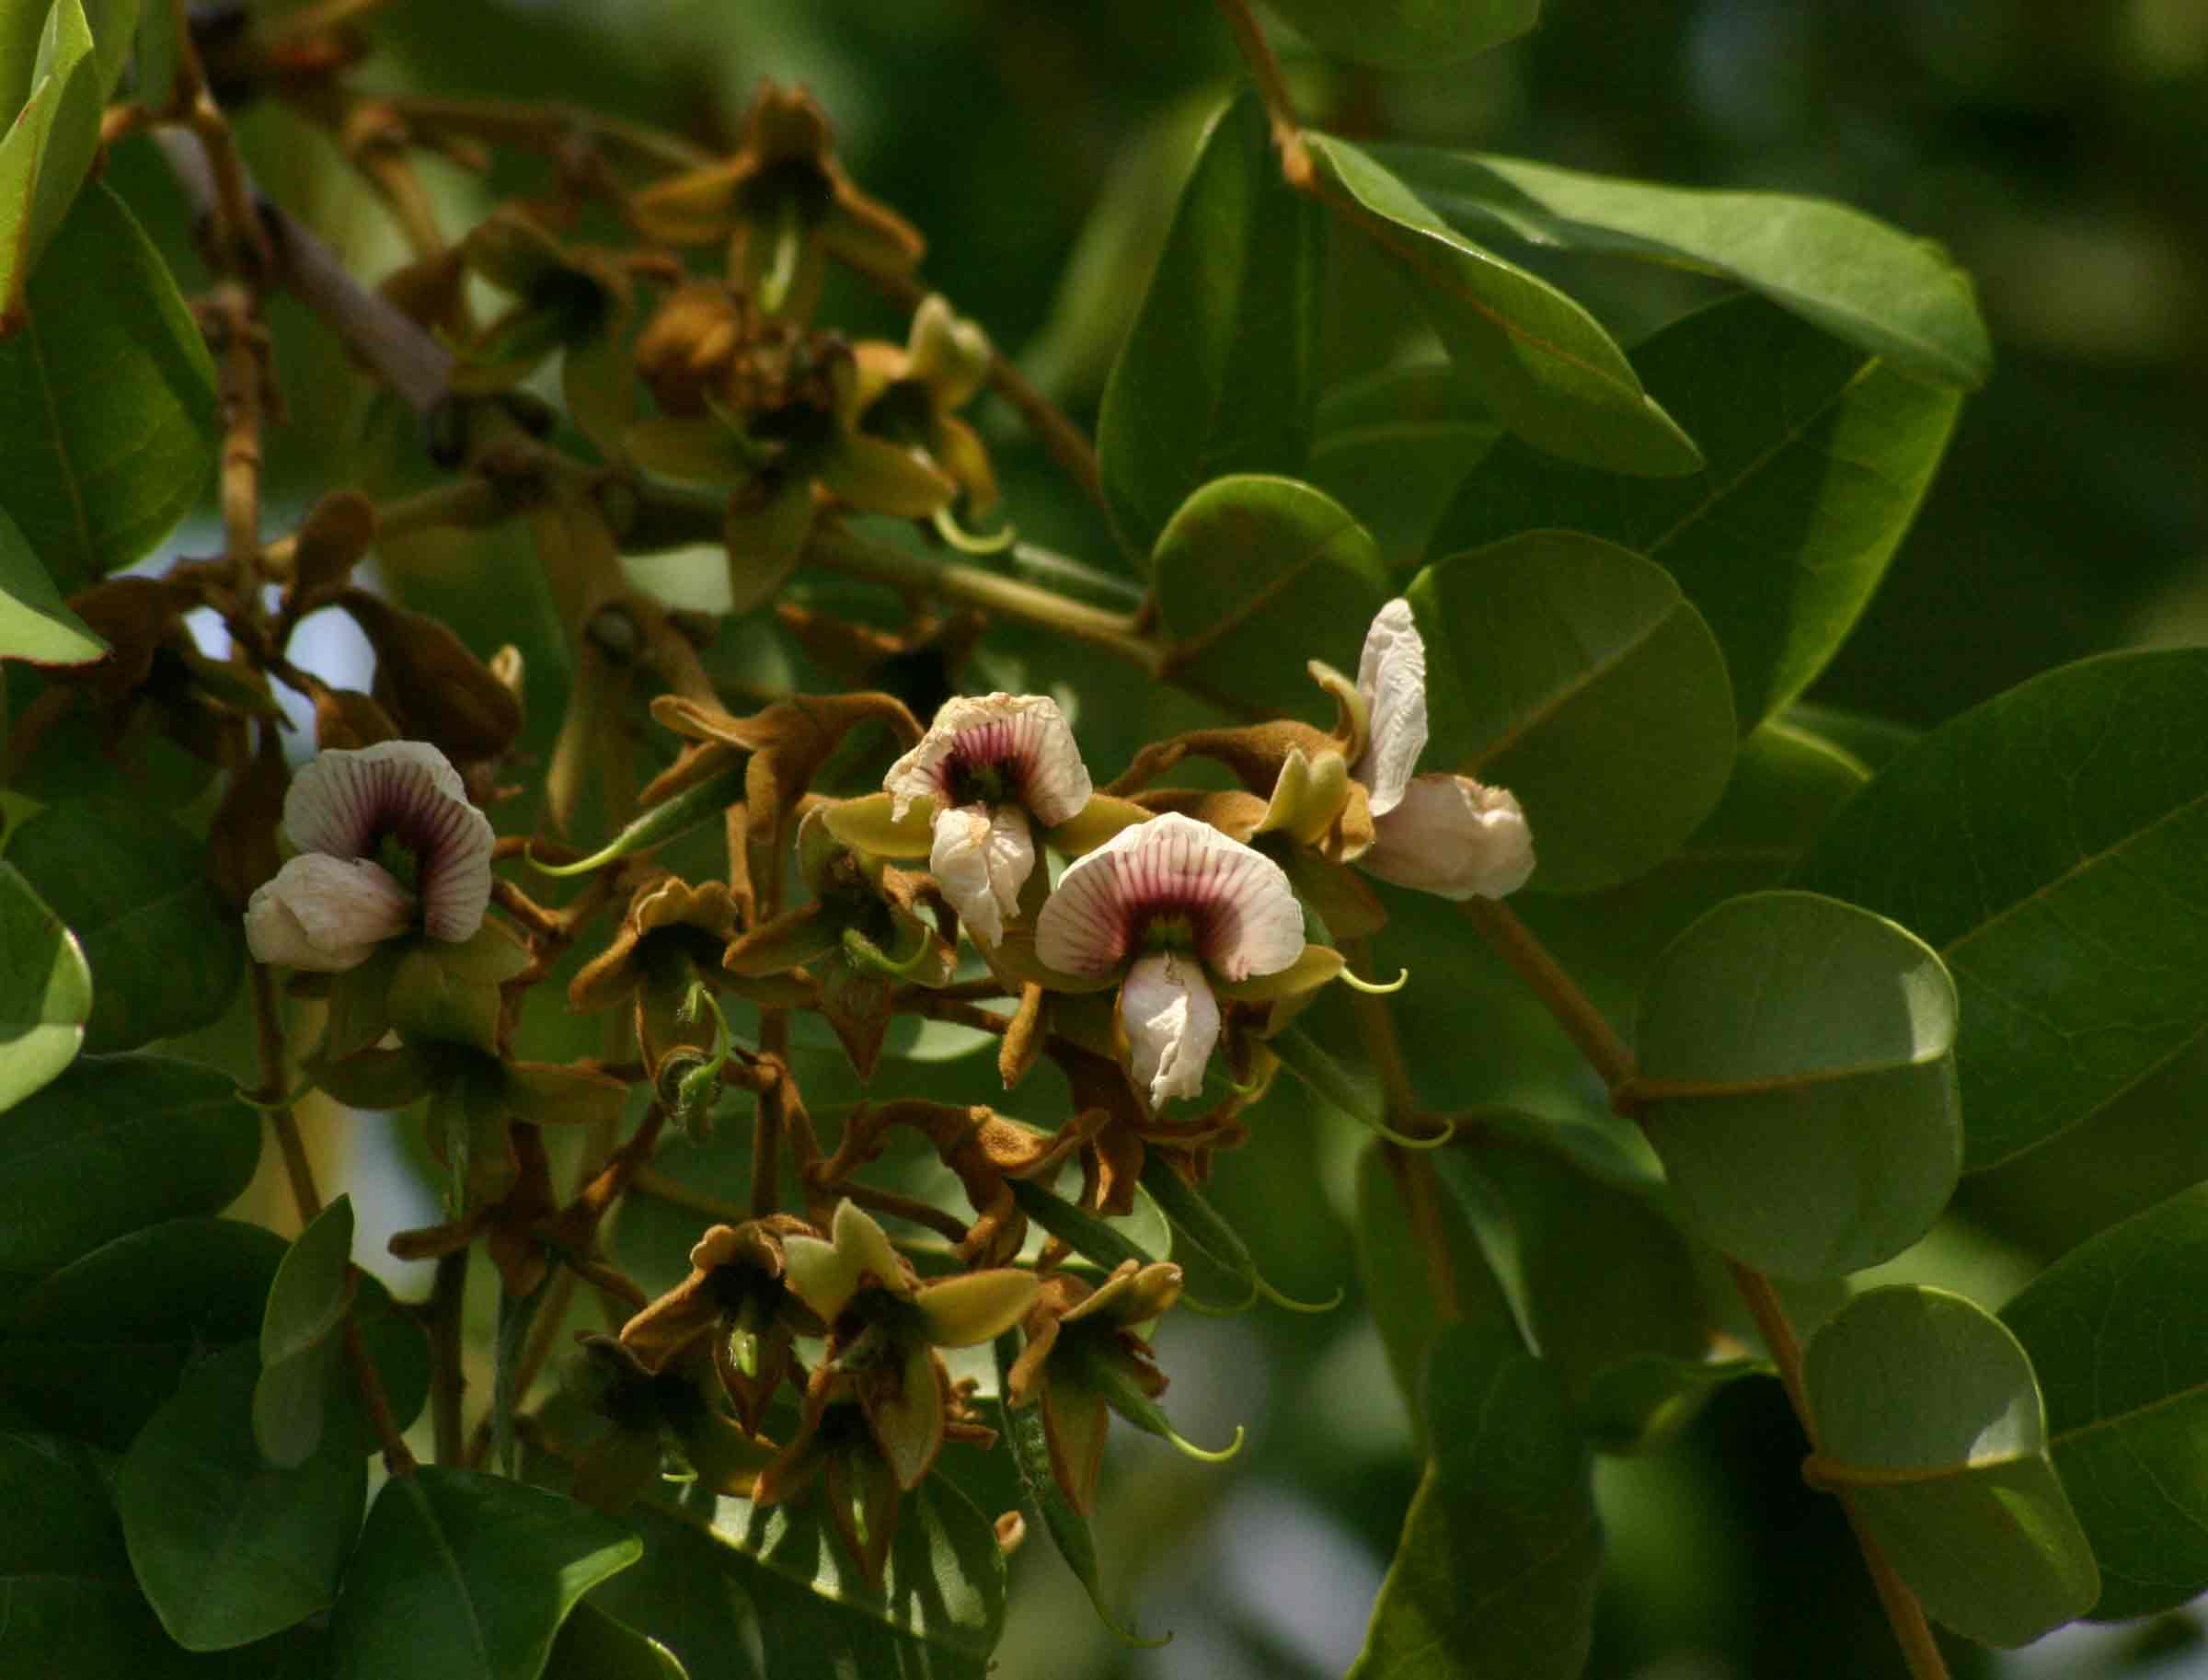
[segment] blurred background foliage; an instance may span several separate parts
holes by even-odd
[[[1380,76],[1322,62],[1274,26],[1306,113],[1337,132],[1486,149],[1673,183],[1826,193],[1944,243],[1976,277],[1999,355],[1877,601],[1810,698],[1917,728],[1938,721],[2052,665],[2120,645],[2202,640],[2208,620],[2208,14],[2198,0],[1648,0],[1627,6],[1551,0],[1535,35],[1454,71]],[[807,84],[831,112],[854,177],[930,234],[924,274],[1086,422],[1142,289],[1202,119],[1239,77],[1227,31],[1209,8],[1157,0],[1027,6],[998,0],[398,0],[377,19],[365,89],[576,101],[726,146],[760,77]],[[1195,1467],[1121,1431],[1098,1530],[1109,1587],[1167,1648],[1122,1650],[1039,1536],[1018,1556],[1001,1672],[1015,1678],[1337,1675],[1351,1661],[1416,1479],[1409,1424],[1363,1299],[1351,1232],[1360,1145],[1289,1096],[1272,1099],[1213,1188],[1280,1289],[1305,1299],[1351,1290],[1341,1311],[1179,1322],[1161,1341],[1180,1427],[1209,1442],[1247,1422],[1254,1444],[1225,1471]],[[1775,1383],[1733,1385],[1666,1454],[1604,1462],[1598,1481],[1610,1555],[1593,1675],[1868,1677],[1900,1669],[1836,1507],[1799,1480],[1801,1443]],[[1965,1286],[1989,1307],[2079,1237],[2208,1175],[2200,1052],[2050,1146],[1966,1184],[1958,1212],[1900,1271]],[[1467,965],[1463,923],[1399,916],[1390,958],[1449,982],[1402,997],[1414,1041],[1462,1048],[1419,1075],[1441,1101],[1509,1100],[1561,1117],[1584,1109],[1576,1062],[1499,972]],[[415,424],[374,405],[320,326],[278,298],[276,362],[292,422],[270,439],[270,528],[339,483],[395,491],[431,478]],[[1116,767],[1134,744],[1191,714],[1097,654],[995,634],[967,666],[957,625],[868,674],[926,713],[954,685],[1070,689],[1091,764]],[[512,589],[529,570],[523,526],[386,548],[385,581],[451,619],[479,650],[514,640],[530,658],[532,747],[547,751],[565,685],[554,624]],[[372,277],[403,260],[404,246],[325,132],[265,105],[244,112],[241,132],[261,184]],[[2014,1657],[1955,1649],[1959,1676],[2192,1673],[2193,1621],[2179,1615],[2147,1628],[2065,1632]],[[1392,275],[1338,239],[1328,359],[1334,381],[1432,351]],[[1013,520],[1024,536],[1120,570],[1108,533],[1000,406],[983,408]],[[1550,257],[1537,261],[1631,342],[1710,294],[1701,281]],[[725,628],[713,660],[738,699],[749,685],[845,685],[858,674],[777,630],[765,612]],[[179,201],[147,146],[120,147],[109,172],[193,288],[200,275]],[[544,190],[544,166],[513,156],[485,177],[428,158],[421,167],[454,230],[504,197]],[[1358,483],[1392,562],[1416,558],[1421,503],[1351,461],[1334,486]],[[821,315],[852,333],[903,338],[893,308],[839,273]],[[799,581],[813,606],[886,617],[891,604],[830,581]],[[551,1021],[528,1054],[588,1053],[596,1023]],[[995,1460],[975,1496],[993,1511],[1013,1502]],[[913,1088],[973,1085],[906,1061]],[[812,1057],[828,1101],[834,1058]],[[1533,1046],[1506,1065],[1486,1048]]]

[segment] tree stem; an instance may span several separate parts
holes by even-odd
[[[1474,896],[1458,906],[1510,967],[1519,974],[1614,1094],[1628,1085],[1636,1072],[1635,1057],[1609,1022],[1519,917],[1499,900]]]
[[[1281,151],[1283,174],[1293,188],[1306,190],[1315,175],[1302,135],[1302,124],[1276,59],[1246,0],[1219,0],[1220,8],[1235,36],[1236,46],[1251,72],[1267,111],[1276,145]]]

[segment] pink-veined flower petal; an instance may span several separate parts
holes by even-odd
[[[1351,773],[1366,787],[1371,812],[1376,819],[1393,810],[1402,797],[1428,737],[1424,646],[1408,601],[1399,597],[1384,604],[1369,627],[1361,659],[1356,686],[1367,707],[1367,746]]]
[[[1455,900],[1476,896],[1500,898],[1520,888],[1532,874],[1535,860],[1530,831],[1518,800],[1505,788],[1486,787],[1468,777],[1433,774],[1413,777],[1397,806],[1375,824],[1376,843],[1358,859],[1359,866],[1384,880]]]
[[[1142,957],[1130,970],[1120,995],[1119,1010],[1129,1041],[1131,1077],[1155,1110],[1171,1098],[1194,1096],[1200,1091],[1206,1066],[1220,1033],[1221,1010],[1200,966],[1179,952],[1163,951]]]
[[[882,783],[894,800],[892,816],[901,820],[914,800],[927,798],[945,807],[973,801],[965,783],[973,771],[995,770],[1004,777],[1007,800],[1021,804],[1046,827],[1066,821],[1085,808],[1094,788],[1071,730],[1056,703],[1047,696],[995,693],[983,696],[959,696],[944,703],[921,742],[894,764]]]
[[[283,830],[300,852],[348,858],[372,857],[384,838],[393,839],[413,853],[425,927],[441,940],[464,941],[477,932],[489,900],[494,834],[489,821],[468,800],[461,777],[443,754],[427,742],[397,741],[357,750],[335,749],[320,754],[295,776],[285,796]]]
[[[939,811],[934,821],[930,869],[977,943],[993,949],[1002,941],[1005,919],[1018,913],[1019,893],[1035,864],[1035,852],[1026,812],[1017,805],[970,805]]]
[[[374,945],[405,930],[413,921],[417,901],[396,880],[373,861],[307,853],[291,859],[251,896],[245,917],[248,946],[260,962],[321,972],[341,972],[357,966],[369,957]]]
[[[1196,958],[1222,980],[1236,981],[1284,969],[1297,960],[1305,946],[1303,913],[1285,873],[1269,857],[1198,820],[1168,812],[1126,829],[1069,866],[1038,917],[1036,952],[1042,963],[1066,973],[1095,977],[1115,972],[1141,950],[1144,932],[1155,920],[1176,917],[1189,924]]]

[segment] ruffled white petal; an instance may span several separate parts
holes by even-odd
[[[356,751],[335,749],[321,754],[298,772],[286,793],[283,827],[300,852],[353,859],[371,856],[385,835],[404,845],[416,857],[424,925],[438,938],[459,941],[471,938],[481,925],[491,890],[494,834],[488,818],[468,801],[461,777],[443,754],[426,742],[397,740]]]
[[[1172,1098],[1196,1096],[1220,1032],[1221,1011],[1201,968],[1178,952],[1165,951],[1143,957],[1133,965],[1121,987],[1118,1007],[1130,1046],[1130,1074],[1154,1110]]]
[[[1005,919],[1017,914],[1020,891],[1034,866],[1035,853],[1027,816],[1020,807],[972,805],[939,811],[934,821],[930,869],[975,940],[992,949],[1002,941]]]
[[[1386,815],[1400,801],[1428,737],[1424,646],[1408,601],[1399,597],[1384,604],[1369,627],[1361,659],[1356,685],[1369,710],[1367,748],[1351,772],[1366,788],[1373,816]]]
[[[1375,845],[1357,860],[1360,866],[1384,880],[1452,899],[1502,897],[1523,886],[1534,870],[1535,859],[1529,828],[1518,800],[1505,788],[1485,787],[1468,777],[1426,774],[1411,779],[1399,804],[1375,824]]]
[[[1003,772],[1009,795],[1048,827],[1067,821],[1087,806],[1094,788],[1070,728],[1056,703],[1044,696],[1014,696],[999,692],[983,696],[958,696],[945,703],[921,742],[897,761],[884,778],[883,788],[893,797],[892,816],[901,820],[915,800],[929,799],[946,807],[960,802],[959,771],[989,767]]]
[[[1043,963],[1064,972],[1098,978],[1114,972],[1138,952],[1144,933],[1154,919],[1185,918],[1193,931],[1196,955],[1211,972],[1229,982],[1277,972],[1295,962],[1305,947],[1303,913],[1285,873],[1265,855],[1190,817],[1170,812],[1125,829],[1068,867],[1038,918],[1036,953]]]
[[[292,859],[251,897],[245,916],[248,945],[261,962],[323,972],[342,972],[364,962],[376,944],[405,930],[412,923],[416,908],[414,898],[378,864],[309,852]]]

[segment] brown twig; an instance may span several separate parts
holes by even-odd
[[[1610,1023],[1512,911],[1498,900],[1474,896],[1458,906],[1540,1001],[1614,1094],[1627,1088],[1636,1073],[1635,1057]]]
[[[1302,134],[1302,124],[1287,89],[1280,66],[1246,0],[1219,0],[1220,7],[1236,39],[1236,46],[1251,72],[1267,111],[1276,145],[1281,151],[1283,174],[1295,190],[1307,190],[1316,176]]]

